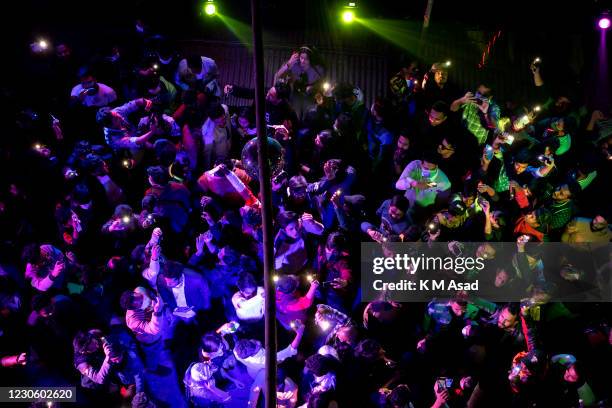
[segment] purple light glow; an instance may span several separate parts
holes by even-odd
[[[599,19],[598,24],[599,28],[603,30],[605,30],[609,28],[611,24],[611,20],[607,17],[603,17]]]

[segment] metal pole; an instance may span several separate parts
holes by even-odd
[[[277,408],[276,387],[276,369],[277,365],[276,348],[276,303],[275,286],[272,279],[273,255],[273,237],[271,191],[271,172],[268,160],[267,139],[265,117],[264,69],[262,31],[260,15],[260,0],[251,0],[253,48],[253,59],[255,71],[255,95],[256,121],[258,140],[259,179],[262,210],[264,261],[265,314],[265,355],[266,359],[265,366],[265,408]]]

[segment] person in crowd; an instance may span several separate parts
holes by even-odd
[[[89,67],[84,67],[79,70],[78,75],[80,83],[72,88],[71,93],[71,100],[73,104],[88,107],[95,107],[99,108],[107,106],[111,104],[117,100],[117,93],[110,87],[97,81],[92,71]]]
[[[0,370],[6,386],[25,387],[76,384],[77,404],[90,406],[179,407],[255,407],[265,400],[265,318],[276,319],[279,360],[276,393],[279,406],[313,408],[579,407],[609,405],[612,322],[606,299],[610,292],[610,186],[612,147],[610,112],[601,76],[584,71],[579,82],[562,78],[563,52],[526,65],[507,64],[492,77],[463,60],[435,62],[423,77],[418,68],[440,59],[431,35],[423,40],[431,61],[408,60],[391,49],[365,72],[371,57],[362,53],[354,64],[349,49],[326,65],[313,45],[293,50],[278,72],[271,72],[264,100],[266,134],[281,145],[280,154],[269,156],[271,193],[260,183],[255,152],[241,153],[255,135],[255,90],[233,85],[246,68],[205,44],[217,61],[192,51],[183,56],[167,35],[158,34],[139,17],[112,36],[105,25],[85,24],[83,35],[95,26],[98,34],[77,39],[55,32],[52,52],[43,52],[39,41],[10,65],[15,71],[0,93],[6,137],[0,141]],[[479,283],[478,291],[449,291],[429,302],[398,303],[395,297],[407,293],[389,287],[370,297],[364,255],[378,253],[395,260],[404,248],[438,249],[445,260],[483,259],[484,267],[437,268],[459,285]],[[529,58],[522,41],[509,41],[504,34],[479,66]],[[431,268],[399,267],[392,271],[387,266],[378,279],[399,279],[408,284],[435,273]],[[273,246],[270,274],[264,274],[265,243]],[[523,87],[519,80],[530,69],[534,86]],[[275,285],[275,299],[266,299],[265,283]],[[461,91],[452,81],[479,85]],[[267,317],[266,300],[275,302],[275,312]],[[148,4],[137,11],[149,15],[156,7]],[[79,65],[78,84],[68,93]],[[472,54],[459,46],[455,55]],[[512,53],[499,52],[513,44]]]

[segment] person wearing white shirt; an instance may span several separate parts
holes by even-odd
[[[233,352],[238,361],[245,365],[248,373],[252,379],[256,378],[259,372],[265,368],[265,350],[260,342],[256,340],[242,339],[236,345]],[[289,346],[277,352],[277,361],[279,364],[285,360],[297,354],[297,349],[302,339],[305,326],[301,321],[297,320],[292,323],[292,327],[296,334],[295,338]]]
[[[232,296],[232,303],[235,309],[236,314],[239,320],[245,322],[254,322],[259,321],[263,318],[265,308],[264,287],[258,287],[253,276],[249,273],[245,273],[239,277],[237,284],[239,291]]]
[[[117,100],[116,92],[110,87],[104,84],[97,82],[93,74],[87,69],[82,69],[79,73],[80,83],[72,88],[71,93],[71,98],[73,103],[82,105],[88,107],[102,107],[110,105],[113,102]]]
[[[433,205],[438,197],[450,189],[451,184],[447,176],[438,168],[437,159],[433,154],[426,153],[422,160],[414,160],[408,164],[400,176],[396,184],[397,189],[406,191],[405,196],[410,201],[411,207],[417,206],[423,208]]]

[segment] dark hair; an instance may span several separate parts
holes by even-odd
[[[192,54],[194,55],[191,55],[186,58],[187,66],[190,68],[201,67],[202,63],[202,57],[196,54]]]
[[[305,367],[308,371],[312,372],[315,376],[320,377],[329,373],[333,371],[333,359],[329,357],[319,354],[315,354],[305,359]]]
[[[294,293],[297,289],[299,285],[299,281],[295,276],[291,275],[285,275],[280,278],[277,284],[277,290],[284,294],[290,294]]]
[[[243,291],[248,288],[257,288],[257,284],[252,274],[247,272],[243,272],[239,277],[237,281],[236,285],[240,291]]]
[[[347,237],[343,233],[339,232],[331,232],[327,238],[326,243],[326,248],[341,251],[346,250],[348,246]]]
[[[444,113],[446,117],[447,116],[449,115],[450,109],[449,104],[443,101],[438,101],[433,104],[431,109],[441,113]]]
[[[318,135],[319,138],[323,147],[327,147],[328,146],[333,142],[334,136],[334,135],[333,131],[329,129],[326,129],[319,132]]]
[[[243,359],[247,358],[256,354],[260,347],[258,343],[254,340],[248,339],[243,339],[238,341],[236,345],[234,350],[236,354],[239,358]]]
[[[127,310],[133,310],[137,309],[135,302],[136,296],[134,292],[130,290],[125,290],[122,294],[120,298],[120,305],[122,309]]]
[[[411,396],[412,398],[411,392],[408,386],[404,384],[400,384],[394,388],[392,392],[388,395],[387,400],[391,405],[392,408],[398,408],[406,406],[410,402]]]
[[[514,162],[517,163],[530,163],[532,159],[532,156],[529,150],[525,149],[522,149],[514,155]]]
[[[218,351],[221,346],[223,341],[220,335],[214,332],[210,332],[202,336],[201,341],[202,346],[201,347],[201,351],[208,353],[213,353]]]
[[[519,315],[520,311],[520,304],[515,302],[511,302],[513,303],[508,303],[503,306],[501,310],[507,309],[512,315],[517,316]]]
[[[40,293],[35,295],[34,295],[31,301],[32,310],[38,312],[47,307],[52,306],[51,298],[50,298],[48,294],[44,293]]]
[[[169,279],[178,279],[182,276],[184,268],[182,264],[174,261],[166,261],[163,266],[163,277]]]
[[[78,78],[81,79],[90,76],[95,77],[95,75],[91,67],[89,66],[84,66],[80,67],[77,73]]]
[[[93,342],[98,340],[95,335],[91,332],[78,332],[73,340],[73,347],[75,354],[85,354],[86,350],[91,344]]]
[[[147,172],[148,176],[150,176],[154,183],[158,184],[163,186],[168,184],[169,180],[169,175],[167,169],[161,166],[152,166],[147,168]]]
[[[393,196],[391,200],[390,201],[390,206],[393,206],[405,213],[406,212],[407,212],[410,206],[410,203],[408,199],[403,195],[402,195],[396,194],[398,195]]]
[[[34,243],[30,243],[23,248],[21,257],[23,261],[30,264],[35,265],[41,262],[40,247],[39,245]]]
[[[353,85],[349,83],[344,82],[336,85],[333,90],[333,95],[336,100],[339,100],[347,98],[353,96],[355,96],[354,91],[354,87]]]
[[[78,204],[85,204],[91,201],[91,196],[90,191],[87,185],[82,183],[78,183],[74,188],[72,192],[72,197],[74,202]]]
[[[355,355],[360,358],[369,362],[374,362],[380,360],[380,354],[382,347],[379,342],[373,339],[364,339],[356,346],[355,351]]]
[[[112,126],[112,109],[108,107],[102,107],[97,111],[96,116],[96,122],[102,126],[108,128]]]
[[[245,107],[241,108],[238,113],[238,117],[241,118],[239,117],[247,118],[250,124],[254,124],[255,120],[253,109],[250,105]]]
[[[211,119],[216,119],[225,115],[225,110],[221,104],[214,104],[209,108],[208,113],[208,117]]]
[[[437,165],[439,164],[440,158],[439,160],[439,155],[437,153],[430,150],[425,150],[422,154],[421,156],[421,160],[425,162],[431,163]]]

